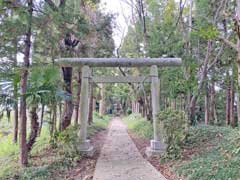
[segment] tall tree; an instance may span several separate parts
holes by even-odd
[[[27,136],[27,132],[26,128],[27,124],[27,109],[26,100],[27,84],[28,74],[28,70],[30,63],[31,40],[32,32],[32,28],[33,8],[33,2],[32,0],[28,0],[27,3],[27,27],[26,29],[25,40],[24,63],[23,69],[21,73],[20,93],[21,94],[20,103],[20,154],[19,158],[21,165],[26,166],[28,163],[28,154],[26,138]]]

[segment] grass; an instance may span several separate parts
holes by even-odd
[[[151,123],[152,122],[147,121],[139,114],[131,114],[130,116],[126,117],[123,118],[124,123],[127,125],[129,130],[133,132],[140,137],[148,139],[152,139],[153,137],[153,127]]]
[[[233,129],[230,127],[222,127],[214,126],[198,125],[200,126],[191,127],[189,130],[188,136],[182,150],[182,156],[176,160],[172,169],[173,172],[180,176],[183,176],[190,180],[240,180],[240,129]],[[124,118],[124,122],[128,125],[129,130],[133,132],[140,137],[151,139],[153,134],[152,126],[150,122],[144,120],[139,114],[133,114],[129,116]]]
[[[99,114],[95,112],[93,115],[94,122],[95,123],[91,124],[92,125],[88,127],[88,137],[90,137],[96,133],[97,132],[102,130],[107,129],[109,122],[110,119],[109,116],[99,116]]]
[[[18,145],[13,143],[12,140],[12,135],[8,135],[8,136],[3,137],[1,141],[0,142],[0,175],[0,179],[8,174],[8,172],[13,168],[11,167],[16,167],[17,169],[17,163],[14,162],[17,160],[17,156],[19,151],[18,149]]]
[[[56,179],[56,174],[61,179],[63,179],[68,168],[76,165],[77,162],[81,157],[75,148],[78,147],[78,135],[79,127],[75,127],[71,126],[65,132],[61,133],[58,138],[58,143],[50,140],[49,130],[48,126],[44,126],[41,133],[41,136],[37,138],[37,140],[31,152],[31,158],[29,158],[29,167],[25,168],[20,168],[17,162],[18,160],[19,149],[19,144],[12,144],[12,135],[5,136],[0,142],[0,180],[10,179],[27,180],[37,180]],[[107,128],[109,122],[109,118],[107,116],[101,117],[94,113],[94,121],[92,125],[88,127],[88,138],[92,137],[96,133]],[[52,149],[52,145],[56,143],[56,147]]]
[[[11,134],[12,126],[11,122],[8,122],[8,121],[4,116],[3,119],[0,119],[0,143],[4,140],[6,139],[4,138],[8,138],[8,135]]]

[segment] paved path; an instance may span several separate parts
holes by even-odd
[[[143,158],[134,143],[128,135],[126,126],[122,122],[120,118],[116,118],[112,121],[108,136],[102,149],[101,154],[97,162],[93,180],[166,180],[164,176],[159,173],[148,161]]]

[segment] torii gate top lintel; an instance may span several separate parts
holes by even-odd
[[[183,63],[182,62],[181,58],[61,58],[56,61],[59,65],[64,66],[81,66],[100,67],[135,67],[150,66],[155,65],[163,67],[172,66],[179,66]]]

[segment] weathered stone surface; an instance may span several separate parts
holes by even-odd
[[[164,138],[163,136],[164,132],[164,128],[162,122],[159,122],[158,118],[157,116],[160,110],[160,81],[158,77],[158,67],[155,65],[154,64],[151,68],[150,76],[152,77],[151,88],[152,106],[152,112],[153,124],[154,134],[154,138],[151,142],[151,147],[148,148],[146,152],[149,156],[151,151],[155,154],[157,153],[160,154],[165,150]]]
[[[149,83],[151,82],[151,78],[150,77],[138,76],[94,76],[89,79],[96,83]]]
[[[95,150],[93,146],[90,146],[89,149],[81,150],[80,151],[81,156],[92,157],[94,156]]]
[[[150,147],[147,147],[145,153],[148,156],[146,157],[158,156],[158,157],[164,154],[166,149],[166,145],[162,143],[160,142],[162,141],[151,140],[150,145]]]
[[[77,66],[81,66],[100,67],[133,67],[150,66],[155,65],[163,67],[172,66],[180,66],[182,62],[180,58],[63,58],[56,60],[56,64],[57,63],[62,66],[70,66],[74,67]]]
[[[164,154],[165,150],[155,150],[150,147],[147,147],[145,153],[146,154],[148,158],[153,157],[159,157]]]
[[[86,140],[80,143],[80,148],[79,146],[80,151],[87,150],[91,147],[90,140]]]
[[[89,83],[89,79],[88,81],[89,73],[89,68],[88,66],[84,66],[82,69],[82,79],[81,90],[80,107],[80,130],[79,132],[80,142],[85,142],[87,137],[87,133],[88,119],[88,105]]]
[[[120,118],[115,118],[112,122],[111,127],[100,156],[97,163],[94,175],[94,180],[148,180],[166,180],[166,178],[159,172],[147,161],[143,158],[128,134],[126,126],[121,122]]]

